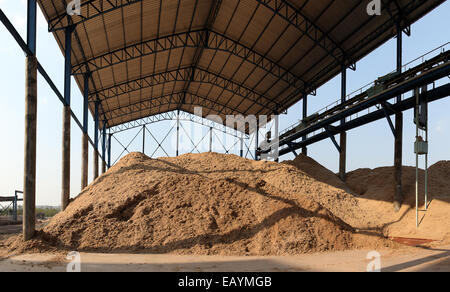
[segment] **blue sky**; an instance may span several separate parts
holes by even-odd
[[[0,132],[3,138],[0,144],[0,196],[11,195],[15,189],[22,189],[23,171],[23,159],[25,71],[24,55],[3,25],[0,25],[0,122]],[[62,106],[43,78],[38,76],[38,134],[37,157],[37,204],[42,205],[59,205],[61,181]],[[348,169],[371,168],[393,165],[393,136],[385,119],[348,132]],[[437,47],[450,41],[448,30],[450,26],[450,4],[447,0],[443,5],[413,25],[411,37],[404,37],[403,59],[405,63]],[[395,69],[396,40],[392,39],[357,64],[357,72],[348,71],[348,93],[353,91],[383,75]],[[447,112],[450,108],[450,98],[430,104],[430,163],[450,159],[450,116]],[[64,64],[62,55],[52,35],[48,33],[45,20],[39,10],[38,15],[38,58],[61,92],[63,88],[63,76]],[[71,187],[72,198],[80,192],[81,168],[81,131],[72,120]],[[340,77],[338,76],[317,90],[317,96],[310,97],[308,110],[311,114],[340,98]],[[0,7],[14,24],[25,40],[26,38],[26,0],[0,0]],[[338,168],[338,154],[331,141],[326,140],[309,147],[309,155],[335,172]],[[404,165],[412,165],[416,162],[413,149],[415,133],[412,110],[404,113]],[[287,114],[280,117],[280,129],[284,129],[301,119],[301,103],[292,107]],[[82,98],[77,86],[72,81],[72,108],[80,119],[82,115]],[[152,125],[148,128],[158,140],[162,140],[173,123],[163,122]],[[119,140],[126,145],[140,129],[135,129],[118,135]],[[151,155],[156,147],[155,141],[147,134],[146,143],[146,152]],[[163,145],[169,154],[174,155],[173,136],[169,137]],[[140,135],[130,147],[130,151],[141,151],[143,139]],[[117,142],[113,141],[113,162],[123,150]],[[182,130],[181,144],[190,146],[186,136]],[[198,128],[184,124],[188,131],[198,130]],[[92,118],[89,120],[91,138],[93,133]],[[217,142],[215,150],[220,151],[224,148]],[[89,179],[92,179],[92,163],[90,163]],[[163,152],[159,149],[154,156],[163,156]],[[292,159],[292,155],[287,155],[282,159]],[[197,135],[197,142],[202,137]]]

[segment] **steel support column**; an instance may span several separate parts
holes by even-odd
[[[146,127],[144,124],[142,129],[143,133],[143,140],[142,149],[142,153],[145,154],[145,137]]]
[[[106,121],[103,122],[102,133],[102,173],[103,175],[106,171]]]
[[[98,143],[99,138],[98,134],[99,130],[99,110],[100,102],[96,100],[95,104],[94,115],[94,160],[93,175],[94,181],[99,175],[99,158]]]
[[[274,140],[278,141],[277,142],[277,144],[279,143],[279,114],[277,113],[275,113],[274,131]],[[279,162],[279,155],[278,157],[279,149],[279,145],[277,145],[276,144],[275,152],[275,156],[274,160],[275,162]]]
[[[241,137],[239,137],[240,141],[240,157],[244,157],[244,142],[243,133],[241,133]]]
[[[209,152],[212,152],[213,146],[212,148],[213,138],[213,129],[214,128],[210,127],[210,139],[209,148]]]
[[[256,134],[255,139],[255,160],[259,160],[258,154],[259,142],[259,119],[257,119],[256,131],[255,136]]]
[[[35,203],[36,181],[36,141],[37,133],[36,129],[37,113],[37,60],[35,56],[36,52],[36,10],[37,8],[35,0],[28,0],[27,19],[27,44],[32,54],[26,57],[26,74],[25,78],[26,82],[25,105],[25,121],[24,154],[24,180],[23,184],[24,190],[23,231],[23,236],[25,241],[31,240],[35,233]]]
[[[340,135],[340,148],[339,169],[339,175],[341,179],[341,180],[345,181],[346,179],[346,144],[347,136],[346,132],[341,132]],[[341,79],[341,103],[345,103],[346,99],[347,76],[347,69],[344,64],[342,68]],[[340,121],[341,126],[346,123],[345,122],[345,118]]]
[[[398,112],[395,117],[395,142],[394,157],[395,179],[395,187],[394,204],[394,208],[398,211],[401,207],[403,201],[402,186],[402,164],[403,130],[403,113]],[[399,23],[397,23],[397,72],[401,73],[402,69],[402,31],[401,27]],[[397,96],[397,103],[401,102],[401,96]]]
[[[302,117],[303,121],[305,121],[307,117],[307,104],[308,94],[306,93],[304,93],[303,98],[303,105],[302,112],[303,110]],[[307,156],[307,147],[305,146],[303,147],[302,148],[302,154],[306,156]],[[305,141],[306,139],[306,135],[302,137],[302,140]]]
[[[176,147],[176,155],[178,158],[179,154],[179,143],[180,127],[180,112],[178,109],[177,114],[177,126]]]
[[[88,173],[89,153],[88,155],[89,149],[88,124],[88,117],[89,111],[88,107],[89,89],[89,81],[90,73],[85,73],[84,76],[84,80],[83,103],[83,119],[82,154],[82,163],[81,186],[82,189],[86,188],[88,184]]]
[[[108,136],[108,169],[111,168],[111,145],[112,135],[114,135],[110,133]]]
[[[65,59],[64,82],[64,99],[63,120],[62,163],[62,181],[61,204],[62,211],[66,209],[69,203],[70,195],[70,156],[71,148],[70,150],[71,142],[71,106],[70,108],[71,100],[71,57],[72,45],[71,47],[73,27],[67,27],[65,30]]]

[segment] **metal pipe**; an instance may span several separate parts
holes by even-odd
[[[24,183],[23,181],[24,193],[23,222],[23,236],[25,241],[31,240],[35,233],[35,205],[36,183],[36,147],[37,131],[36,127],[37,115],[37,60],[35,56],[36,46],[36,0],[28,0],[27,19],[27,44],[33,54],[26,57],[26,74],[25,78],[26,82],[25,105],[25,126],[24,149]]]

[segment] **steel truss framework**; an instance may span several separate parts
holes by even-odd
[[[168,158],[170,156],[168,152],[163,146],[163,144],[175,129],[177,132],[177,137],[182,131],[189,140],[192,150],[185,153],[193,153],[196,151],[200,153],[199,145],[209,136],[210,152],[213,148],[213,141],[216,141],[225,154],[227,154],[240,143],[240,155],[246,158],[250,157],[254,159],[251,147],[253,141],[256,134],[252,135],[248,135],[229,128],[221,124],[210,121],[189,113],[180,111],[173,111],[153,116],[143,119],[113,127],[109,129],[109,137],[114,139],[123,149],[121,153],[115,158],[113,163],[108,166],[112,167],[125,153],[130,153],[129,148],[142,133],[143,144],[142,149],[142,153],[146,153],[145,135],[148,134],[156,144],[154,151],[148,154],[152,159],[160,148]],[[199,141],[195,142],[190,136],[187,130],[183,124],[187,122],[192,123],[208,128],[208,130]],[[149,126],[163,121],[170,121],[175,122],[168,129],[162,140],[158,140],[150,130]],[[140,129],[126,145],[117,138],[117,134],[136,128]],[[225,144],[217,133],[221,133],[227,136],[232,137],[234,141],[231,146]],[[177,145],[176,154],[179,146],[177,141]],[[257,135],[260,135],[259,130]]]
[[[187,112],[181,111],[172,111],[164,113],[147,117],[146,118],[133,121],[109,128],[109,134],[116,134],[128,130],[163,121],[174,121],[178,119],[185,122],[190,122],[210,128],[213,128],[217,131],[236,137],[236,138],[241,136],[236,134],[236,131],[224,125],[215,122],[210,120],[205,119],[193,114]],[[249,138],[249,134],[244,134],[244,136],[247,140]]]
[[[267,109],[271,108],[268,104],[278,107],[279,106],[259,93],[251,89],[223,77],[216,73],[200,68],[187,67],[150,75],[145,77],[130,81],[92,93],[96,96],[99,96],[101,101],[115,98],[119,95],[126,94],[154,86],[175,81],[210,84],[216,86],[235,95],[241,96],[243,99],[247,99],[260,106]],[[201,105],[210,109],[215,109],[226,114],[238,113],[244,115],[246,114],[238,111],[229,105],[221,103],[210,98],[201,96],[185,91],[182,92],[175,93],[161,97],[153,97],[149,99],[145,99],[125,106],[114,109],[110,109],[102,112],[101,115],[117,118],[116,114],[134,114],[133,110],[141,111],[149,108],[148,103],[152,106],[151,102],[163,98],[167,100],[169,104],[185,104],[187,95],[189,95],[193,101],[204,101],[195,105]]]
[[[131,4],[137,3],[143,0],[112,0],[102,1],[92,0],[88,0],[81,3],[81,7],[86,8],[86,14],[78,16],[75,21],[74,18],[69,18],[66,10],[62,13],[53,18],[48,21],[48,28],[49,32],[57,31],[62,30],[71,25],[76,25],[81,24],[86,21],[95,18],[122,8]]]
[[[281,79],[290,85],[296,87],[304,85],[304,82],[287,69],[269,59],[268,57],[222,34],[216,32],[210,29],[201,29],[197,30],[179,33],[145,41],[112,51],[102,55],[94,57],[73,66],[73,74],[80,74],[88,72],[86,68],[89,68],[89,72],[95,72],[119,64],[142,57],[175,49],[182,48],[208,49],[226,52],[243,59],[277,78]]]

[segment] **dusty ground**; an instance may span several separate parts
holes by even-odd
[[[211,256],[154,255],[150,254],[113,254],[81,253],[81,272],[98,272],[102,271],[115,272],[123,271],[128,272],[222,272],[301,272],[311,271],[332,272],[365,272],[370,261],[366,259],[369,250],[349,251],[333,252],[284,257],[278,256],[255,257]],[[450,246],[432,249],[406,247],[393,251],[385,250],[381,251],[381,272],[446,272],[450,271]],[[11,257],[0,261],[0,272],[16,272],[20,271],[29,272],[41,271],[65,272],[68,262],[62,254],[47,254],[30,254]]]

